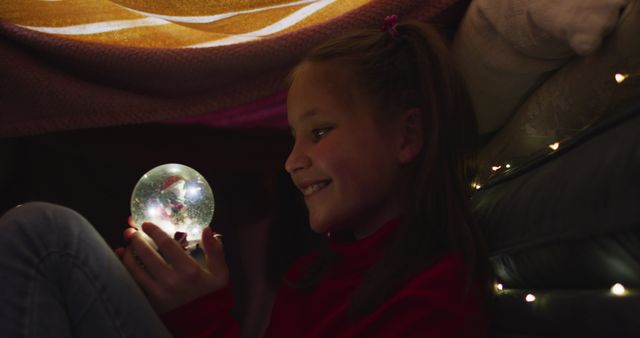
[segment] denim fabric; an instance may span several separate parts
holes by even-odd
[[[67,208],[51,204],[34,202],[12,209],[0,218],[0,337],[151,337],[155,338],[170,337],[169,333],[139,288],[110,248],[87,220],[77,213]]]

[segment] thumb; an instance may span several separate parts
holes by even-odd
[[[127,222],[130,227],[134,228],[138,228],[138,227],[135,223],[133,218],[130,214],[130,216],[128,216]]]
[[[202,237],[202,242],[203,248],[206,258],[206,265],[209,271],[217,275],[221,274],[225,276],[227,275],[227,267],[224,255],[223,245],[219,234],[215,234],[208,226],[203,230]]]

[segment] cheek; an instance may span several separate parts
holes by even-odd
[[[328,143],[326,148],[318,149],[318,158],[323,158],[317,164],[320,169],[333,180],[334,187],[341,196],[351,196],[354,194],[366,194],[374,190],[371,184],[375,184],[376,170],[376,165],[375,161],[362,155],[362,149],[352,149],[346,148],[344,144],[338,145],[328,145]]]
[[[319,143],[315,150],[314,165],[323,172],[334,179],[338,178],[348,168],[347,164],[349,160],[348,152],[345,152],[345,148],[343,144],[340,144],[337,139],[328,138]]]

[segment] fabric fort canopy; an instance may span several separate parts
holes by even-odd
[[[0,137],[10,137],[73,129],[164,121],[175,123],[204,123],[218,127],[253,127],[276,128],[286,127],[285,98],[283,79],[308,48],[327,38],[354,27],[377,27],[386,15],[397,14],[402,18],[437,20],[458,0],[294,0],[210,1],[180,0],[147,1],[139,0],[21,0],[0,2]]]

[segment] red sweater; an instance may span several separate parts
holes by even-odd
[[[487,337],[487,325],[479,292],[464,293],[465,284],[460,278],[460,270],[465,268],[459,256],[446,256],[432,266],[418,274],[374,311],[353,323],[347,318],[350,296],[359,284],[364,273],[380,256],[387,237],[396,228],[397,222],[389,222],[375,233],[367,238],[351,243],[340,242],[330,239],[331,246],[341,258],[312,291],[293,289],[283,285],[279,289],[272,312],[270,325],[264,337],[271,338],[303,338],[420,337]],[[241,336],[238,324],[230,315],[232,304],[230,288],[226,288],[202,297],[163,316],[166,325],[175,337],[203,337],[236,338]],[[315,256],[311,255],[298,259],[287,273],[287,279],[294,281],[303,273]]]

